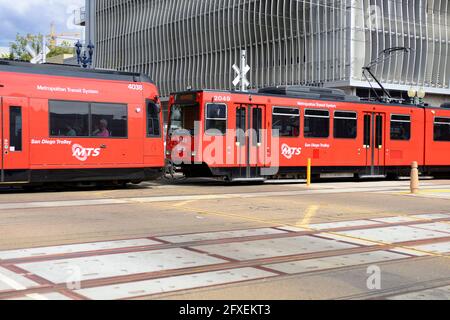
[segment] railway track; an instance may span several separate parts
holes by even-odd
[[[240,230],[139,239],[128,239],[120,241],[82,244],[0,252],[0,280],[13,288],[0,290],[0,299],[30,298],[39,299],[46,297],[76,299],[112,298],[108,293],[115,288],[116,294],[112,297],[118,299],[153,298],[201,289],[262,281],[275,281],[285,278],[335,272],[376,265],[389,264],[406,261],[422,261],[435,258],[450,258],[447,253],[421,249],[431,245],[450,244],[450,232],[430,230],[432,226],[441,229],[450,224],[450,216],[436,215],[434,219],[418,219],[414,221],[391,223],[373,221],[372,225],[356,221],[348,224],[357,224],[350,227],[337,223],[334,228],[331,224],[315,225],[315,229],[296,229],[284,226],[275,226],[268,228]],[[348,296],[344,299],[375,299],[449,285],[450,277],[424,283],[418,282],[393,289]],[[345,234],[362,231],[375,235],[383,228],[387,230],[411,230],[415,232],[410,239],[390,243],[372,238],[360,238]],[[78,267],[81,271],[79,280],[73,289],[60,279],[64,274],[65,266]],[[157,283],[162,289],[166,283],[175,282],[174,286],[160,290],[146,291]],[[191,286],[185,287],[176,281],[191,282]],[[390,221],[401,221],[400,217],[393,217]]]

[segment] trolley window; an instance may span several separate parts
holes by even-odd
[[[236,136],[236,142],[240,144],[242,146],[244,146],[246,142],[246,133],[247,129],[246,118],[246,110],[244,107],[240,107],[236,109],[236,131],[237,129]]]
[[[253,136],[252,140],[253,146],[256,146],[262,142],[263,134],[262,130],[263,130],[262,126],[263,126],[262,120],[263,118],[262,113],[262,109],[258,107],[257,108],[253,108],[252,113],[252,121],[253,119],[252,128],[252,132]]]
[[[50,119],[50,136],[55,137],[84,137],[107,138],[126,138],[128,134],[128,126],[127,105],[120,104],[94,103],[66,101],[49,101]]]
[[[371,146],[372,124],[372,116],[370,115],[364,115],[364,146],[365,148],[369,148]]]
[[[274,107],[272,117],[272,128],[274,136],[283,137],[300,137],[300,110],[296,108],[278,107]]]
[[[227,104],[218,104],[210,103],[206,105],[206,133],[209,135],[225,135],[227,126]]]
[[[411,139],[411,116],[409,115],[391,115],[391,140],[403,140],[407,141]]]
[[[50,136],[57,137],[89,137],[89,103],[66,101],[49,101],[50,121]]]
[[[330,133],[330,118],[329,111],[325,110],[310,110],[306,109],[305,112],[305,125],[304,132],[306,138],[328,138]]]
[[[334,114],[334,138],[345,139],[356,139],[357,135],[357,121],[358,117],[356,112],[350,112],[336,111]]]
[[[434,141],[450,141],[450,118],[438,117],[436,117],[434,123]]]
[[[150,137],[160,137],[161,135],[160,113],[161,110],[159,105],[156,104],[150,101],[148,101],[147,106],[147,136]]]
[[[375,138],[375,142],[376,148],[381,149],[383,145],[384,141],[383,140],[384,135],[383,130],[383,116],[379,115],[376,115],[376,119]]]
[[[109,138],[107,137],[120,138],[126,138],[128,130],[127,125],[127,105],[112,104],[108,104],[92,103],[91,106],[92,132],[91,136],[94,137]]]
[[[169,131],[169,135],[194,135],[195,131],[195,123],[200,120],[199,112],[199,108],[197,104],[192,105],[172,105],[170,108],[170,116]]]
[[[22,150],[22,114],[21,107],[10,107],[10,151],[15,152],[23,151]]]

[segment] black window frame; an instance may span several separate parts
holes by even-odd
[[[363,120],[364,122],[364,135],[363,140],[364,148],[370,148],[372,145],[372,115],[370,114],[364,114]]]
[[[412,137],[412,117],[411,115],[403,114],[391,114],[390,119],[390,139],[393,141],[411,141]],[[393,136],[392,127],[393,129],[393,123],[408,123],[409,125],[409,132],[408,139],[404,139],[396,137]],[[407,117],[410,119],[408,120],[394,119],[394,117]]]
[[[146,134],[147,138],[160,138],[162,135],[161,116],[161,111],[162,111],[161,107],[162,106],[151,100],[147,100],[146,103],[146,111],[145,109],[146,117]],[[150,105],[152,105],[156,107],[157,113],[158,127],[159,133],[158,135],[152,134],[150,134],[149,129],[149,122],[151,118],[150,115],[149,109]]]
[[[10,106],[9,109],[9,125],[10,123],[9,130],[9,150],[7,151],[14,152],[22,152],[23,150],[23,116],[22,107],[20,106]],[[18,115],[20,119],[20,127],[19,132],[20,130],[18,145],[15,145],[17,141],[13,141],[13,136],[16,137],[16,134],[12,132],[14,130],[12,129],[17,130],[15,123],[13,127],[12,123],[14,112],[12,111],[15,111],[18,110]],[[14,147],[14,151],[10,151],[12,147]],[[14,120],[16,119],[15,117]]]
[[[433,125],[433,141],[436,142],[441,142],[446,143],[450,142],[450,117],[439,116],[435,116],[434,118]],[[449,128],[449,135],[448,140],[446,139],[436,139],[436,125],[442,125],[440,126],[447,125]],[[441,122],[436,120],[440,120],[442,121]],[[445,119],[444,121],[441,120]]]
[[[330,110],[320,109],[305,109],[304,112],[304,126],[303,130],[304,138],[307,139],[328,139],[330,138],[331,130],[331,119]],[[306,120],[310,118],[315,118],[328,119],[328,134],[325,136],[313,136],[307,135],[306,130]],[[325,112],[329,115],[327,117],[323,116],[315,115],[308,115],[307,113],[312,111],[313,112]]]
[[[105,139],[124,140],[129,138],[129,105],[125,103],[96,102],[89,101],[67,100],[48,100],[48,110],[49,136],[50,138],[73,139]],[[52,119],[52,103],[80,103],[87,104],[88,108],[88,136],[73,136],[57,135],[53,135],[51,131],[52,131],[51,123]],[[126,112],[126,136],[120,137],[112,137],[114,136],[106,137],[100,137],[92,135],[92,106],[97,104],[112,105],[119,106],[123,107]]]
[[[205,104],[204,115],[205,122],[204,127],[205,131],[205,135],[210,136],[226,136],[228,127],[228,121],[229,115],[228,104],[224,103],[207,103]],[[225,118],[209,118],[208,115],[208,107],[211,105],[220,105],[225,106],[225,111],[226,113]],[[209,132],[212,130],[220,131],[219,129],[215,128],[208,128],[208,121],[224,121],[225,123],[225,131],[220,134],[210,134]]]
[[[302,113],[300,109],[300,108],[288,106],[273,106],[272,109],[272,136],[275,137],[280,138],[293,139],[301,137],[301,117]],[[274,126],[275,122],[274,120],[274,116],[287,117],[298,117],[298,135],[288,135],[290,136],[284,135],[280,135],[282,134],[275,135],[274,130]],[[298,112],[298,114],[290,113],[281,113],[275,112],[278,110],[276,109],[292,110]]]
[[[333,137],[334,139],[355,140],[358,138],[358,121],[359,117],[358,116],[358,112],[354,111],[335,110],[333,114]],[[337,126],[336,125],[336,121],[340,121],[341,120],[350,120],[355,122],[355,136],[349,137],[337,137],[336,134],[336,130]],[[356,117],[352,118],[348,116],[336,116],[337,113],[346,114],[354,114],[355,116]]]

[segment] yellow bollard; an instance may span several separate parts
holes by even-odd
[[[417,194],[419,191],[419,177],[418,162],[413,162],[411,168],[411,183],[410,187],[411,191],[411,194]]]
[[[312,172],[312,162],[311,158],[308,158],[307,171],[307,186],[309,187],[311,186]]]

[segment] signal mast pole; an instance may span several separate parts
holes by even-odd
[[[236,88],[240,83],[240,91],[244,92],[248,91],[248,87],[250,86],[250,82],[248,81],[247,76],[248,72],[252,69],[247,65],[246,56],[246,50],[242,50],[241,52],[240,61],[240,68],[239,68],[235,65],[232,66],[233,70],[236,72],[237,76],[233,82],[233,84]]]

